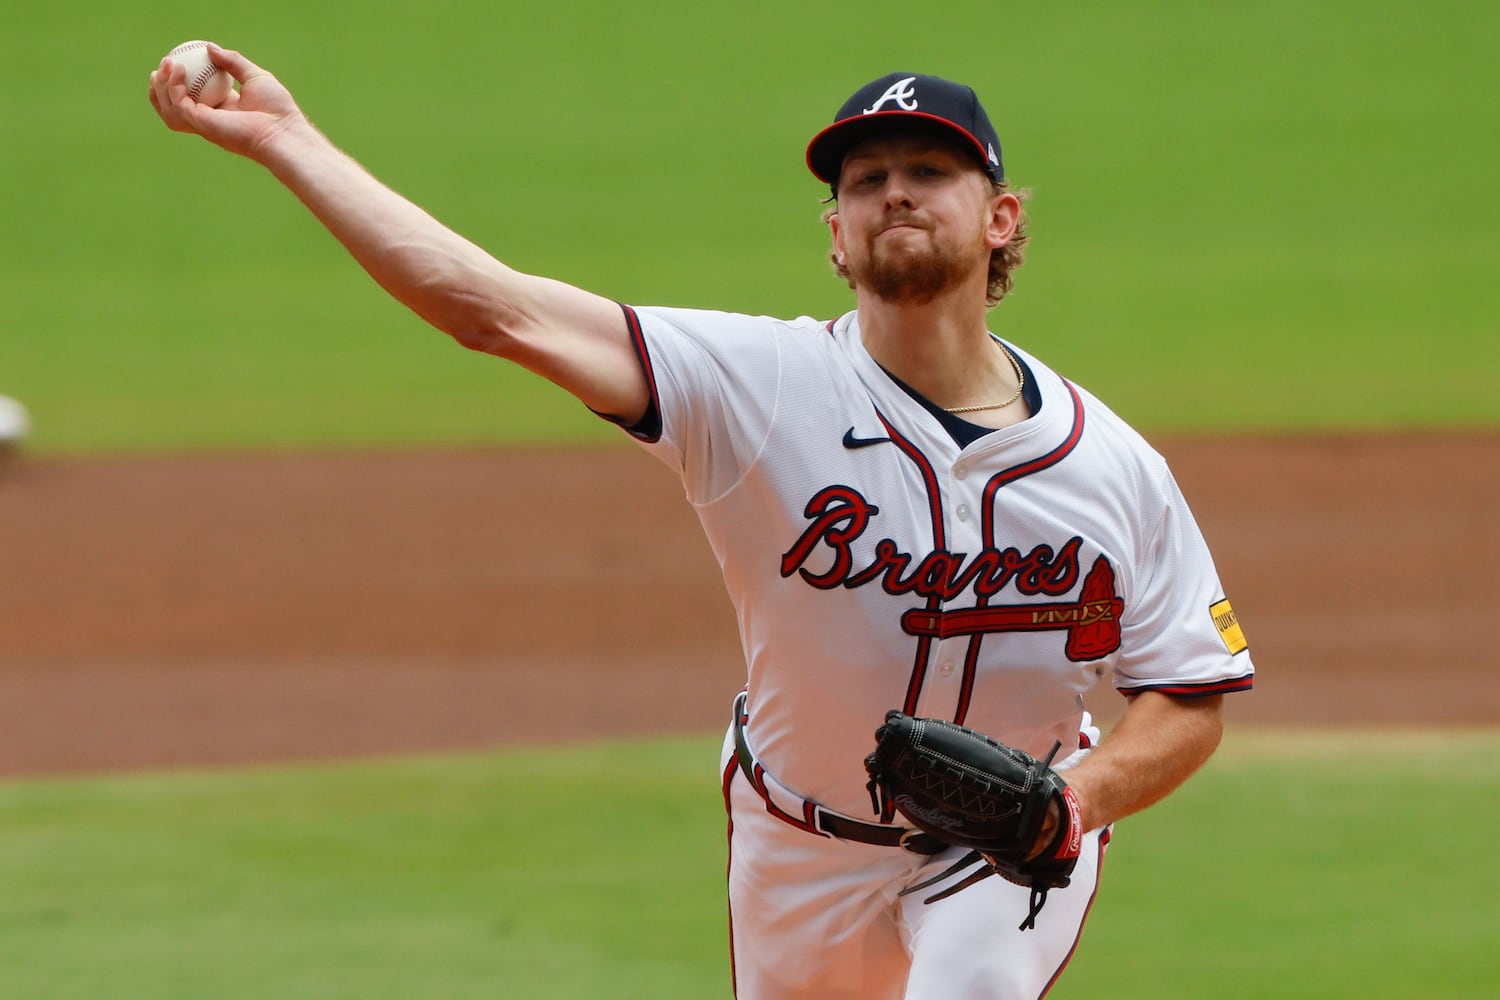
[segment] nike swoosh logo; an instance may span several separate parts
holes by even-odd
[[[846,432],[842,440],[844,447],[851,449],[856,449],[891,442],[891,437],[860,438],[855,436],[852,425]]]

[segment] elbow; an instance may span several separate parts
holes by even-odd
[[[517,361],[526,353],[527,334],[535,325],[531,317],[520,309],[503,303],[470,301],[457,303],[443,315],[429,318],[430,322],[449,335],[457,344],[466,349]]]
[[[1217,695],[1201,699],[1199,704],[1192,706],[1197,710],[1194,717],[1196,725],[1196,744],[1199,766],[1206,762],[1217,750],[1222,742],[1225,729],[1223,703],[1223,695]]]
[[[393,296],[430,325],[444,333],[465,349],[512,359],[524,352],[529,338],[534,338],[538,326],[537,317],[522,289],[512,280],[453,262],[440,267],[425,259],[372,276]]]
[[[449,325],[440,323],[436,324],[441,328],[460,346],[468,350],[503,357],[512,356],[506,352],[508,340],[502,331],[478,324],[470,323]]]

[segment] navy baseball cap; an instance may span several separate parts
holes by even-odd
[[[972,149],[982,168],[996,183],[1004,180],[1000,140],[973,89],[935,76],[907,73],[891,73],[861,87],[840,107],[832,124],[814,136],[806,151],[806,163],[817,178],[835,188],[845,155],[855,146],[872,135],[897,127],[931,128],[935,132],[952,135]]]

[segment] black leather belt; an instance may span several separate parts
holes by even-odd
[[[888,825],[867,823],[833,811],[811,800],[804,800],[813,825],[819,831],[837,839],[877,846],[896,847],[921,855],[936,855],[946,849],[949,845],[923,831]],[[757,763],[749,747],[744,730],[747,719],[745,712],[746,694],[742,692],[734,703],[733,731],[737,762],[741,771],[763,798],[767,795],[762,789],[762,779],[757,776]]]

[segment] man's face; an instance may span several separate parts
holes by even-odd
[[[854,147],[844,159],[837,188],[838,211],[830,220],[836,254],[850,273],[857,289],[894,303],[924,304],[958,283],[975,280],[983,290],[991,251],[1008,239],[1008,230],[997,244],[994,227],[996,197],[987,178],[964,149],[945,138],[917,132],[895,132],[874,137]]]

